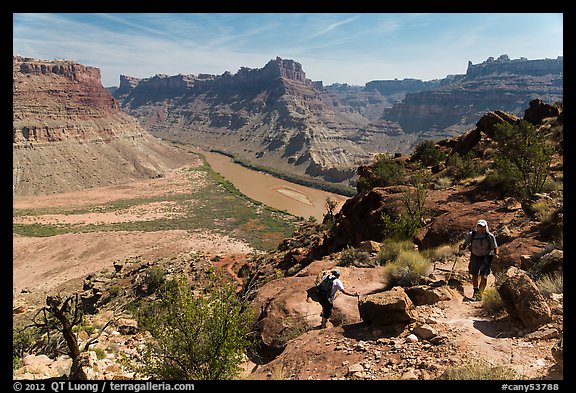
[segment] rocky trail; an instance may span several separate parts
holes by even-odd
[[[534,333],[521,336],[504,312],[494,316],[484,310],[481,302],[470,301],[456,290],[449,290],[453,298],[430,305],[416,306],[419,317],[434,333],[435,339],[424,339],[413,334],[413,326],[394,331],[362,322],[358,314],[358,299],[341,295],[336,299],[334,323],[330,322],[326,329],[319,329],[321,306],[313,301],[306,301],[305,283],[294,283],[288,288],[281,282],[276,284],[277,291],[290,293],[286,307],[300,309],[307,318],[307,331],[288,341],[285,349],[278,357],[266,364],[257,364],[248,359],[243,365],[245,371],[238,379],[261,380],[428,380],[438,378],[447,368],[470,363],[480,358],[495,367],[504,366],[530,379],[551,380],[563,379],[563,373],[552,356],[551,349],[557,343],[558,325],[561,321],[562,300],[555,301],[555,321]],[[136,376],[120,364],[120,353],[129,356],[137,354],[145,336],[137,330],[137,323],[127,314],[121,312],[114,317],[112,325],[103,333],[95,347],[107,354],[102,360],[94,356],[91,378],[96,379],[130,379]],[[26,357],[22,368],[13,373],[16,379],[33,379],[62,376],[68,372],[72,360],[64,355],[50,360],[43,355]],[[348,290],[362,292],[361,297],[380,288],[374,268],[342,268]],[[220,254],[210,262],[205,259],[207,266],[215,266],[226,270],[239,280],[236,267],[244,260],[242,254]],[[41,304],[42,298],[37,291],[18,294],[14,299],[14,315],[18,317],[31,310],[35,299],[37,307]],[[89,323],[101,325],[112,316],[111,307],[104,307],[99,313],[88,317]],[[330,262],[325,260],[312,263],[309,274],[299,278],[310,283],[314,280],[313,270],[327,266]],[[78,339],[84,343],[90,337],[82,331]],[[463,288],[466,295],[473,291],[467,283]],[[127,262],[124,268],[128,277],[131,265]],[[465,264],[465,255],[457,264]],[[279,295],[276,300],[282,299],[283,295]]]
[[[342,295],[335,300],[334,323],[329,322],[326,329],[319,329],[321,306],[315,302],[306,303],[303,295],[297,294],[307,285],[300,285],[296,290],[288,291],[293,295],[291,299],[284,299],[281,289],[276,298],[280,308],[298,309],[308,317],[310,330],[289,342],[282,354],[266,365],[257,367],[249,378],[260,379],[357,379],[361,380],[412,379],[424,380],[437,379],[448,368],[472,363],[476,360],[495,367],[506,367],[530,379],[562,379],[562,372],[551,354],[551,348],[557,343],[558,327],[562,320],[562,302],[552,301],[555,312],[554,322],[531,334],[519,335],[518,329],[503,311],[493,315],[484,309],[481,302],[469,301],[472,290],[471,285],[463,281],[463,294],[453,288],[447,289],[448,299],[429,304],[416,306],[419,322],[397,330],[391,330],[384,326],[364,323],[358,315],[358,302],[367,294],[379,291],[379,278],[375,268],[341,268],[347,290],[361,292],[360,300]],[[315,272],[330,267],[333,262],[327,260],[312,263],[303,276],[311,279]],[[460,256],[457,261],[455,275],[465,277],[466,256]],[[451,267],[451,262],[438,267],[438,273]],[[424,324],[428,334],[417,330]],[[271,296],[264,288],[262,297]],[[487,288],[493,288],[493,275]]]
[[[288,314],[269,314],[279,318],[306,316],[306,329],[299,336],[290,338],[281,354],[266,364],[257,364],[247,358],[244,365],[246,372],[239,378],[252,380],[285,379],[436,379],[448,368],[481,358],[496,366],[508,366],[527,377],[537,379],[562,379],[563,375],[550,352],[561,334],[563,298],[549,299],[555,320],[534,334],[520,335],[505,313],[491,315],[484,310],[480,302],[470,302],[464,295],[473,292],[466,276],[467,255],[459,255],[435,264],[434,275],[461,278],[463,293],[451,288],[449,299],[416,307],[420,321],[430,325],[438,342],[415,337],[409,328],[392,332],[362,322],[358,312],[358,299],[342,295],[336,299],[335,320],[324,330],[319,330],[321,307],[317,302],[306,302],[306,289],[311,287],[321,270],[333,268],[338,262],[338,253],[311,263],[295,276],[277,279],[260,288],[256,303],[269,299]],[[103,232],[70,234],[38,238],[14,236],[13,305],[14,320],[21,320],[43,305],[46,293],[81,291],[89,275],[94,282],[105,286],[110,272],[118,262],[122,262],[126,276],[144,266],[155,266],[161,259],[171,271],[191,266],[199,260],[195,255],[199,252],[202,268],[216,267],[224,269],[240,283],[239,269],[253,256],[251,249],[240,242],[214,234],[192,234],[175,231],[150,232]],[[94,357],[91,378],[96,379],[135,378],[133,374],[119,363],[120,352],[128,356],[138,352],[145,338],[130,315],[121,312],[114,316],[114,322],[101,336],[96,347],[106,355],[101,359]],[[65,355],[53,359],[32,355],[24,359],[24,366],[14,372],[14,378],[34,379],[61,376],[69,371],[71,360]],[[341,268],[346,289],[361,292],[361,298],[384,289],[379,268],[359,268],[352,266]],[[119,198],[125,198],[124,189],[116,186],[65,195],[55,195],[53,205],[65,201],[67,207],[101,196],[113,201],[115,189]],[[163,182],[164,192],[183,188],[182,183],[170,177],[131,184],[137,195],[140,189],[157,189],[154,182]],[[89,323],[102,326],[112,315],[111,308],[103,307],[98,314],[89,316]],[[117,219],[147,220],[147,214],[159,214],[155,209],[140,209],[136,216],[117,214]],[[83,213],[83,217],[98,223],[98,212]],[[25,199],[15,199],[15,206],[26,208]],[[79,336],[80,343],[91,338],[83,332]],[[30,203],[38,208],[39,199],[29,198]],[[50,206],[50,197],[43,197],[43,204]],[[493,286],[494,277],[490,276],[488,288]],[[41,216],[43,220],[55,219],[50,216]],[[33,255],[42,255],[42,262],[37,259]]]

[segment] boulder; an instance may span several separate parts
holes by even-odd
[[[368,241],[363,241],[360,243],[358,248],[363,251],[365,251],[371,253],[375,253],[379,252],[382,246],[382,243],[370,240],[366,240]]]
[[[477,129],[479,130],[487,136],[493,138],[496,131],[498,125],[506,123],[511,124],[516,124],[521,120],[516,115],[501,111],[497,110],[493,112],[489,112],[482,116],[476,124]]]
[[[528,274],[533,278],[538,278],[548,274],[561,273],[563,272],[563,250],[555,249],[550,252],[545,254],[528,270]]]
[[[416,306],[428,304],[433,304],[439,302],[437,301],[451,300],[453,297],[448,287],[447,286],[431,287],[427,285],[418,285],[414,286],[405,288],[405,292],[411,300]]]
[[[506,278],[503,282],[497,289],[506,310],[512,319],[519,322],[526,328],[531,329],[535,329],[547,323],[552,321],[551,315],[551,311],[545,299],[527,273],[515,267],[510,267],[506,273]]]
[[[452,149],[451,154],[458,154],[461,156],[463,156],[471,150],[480,142],[481,136],[480,129],[476,128],[465,133],[453,141],[452,145]]]
[[[529,108],[524,111],[524,120],[536,125],[541,123],[543,119],[550,117],[556,117],[560,114],[560,110],[556,107],[545,103],[540,99],[537,98],[529,102]]]
[[[418,315],[414,305],[402,287],[395,287],[390,290],[365,296],[360,299],[358,303],[358,307],[361,319],[365,322],[381,325],[391,325],[399,322],[406,323],[410,323],[416,321]]]
[[[429,340],[437,336],[437,332],[434,328],[427,324],[420,324],[422,325],[418,325],[413,328],[412,333],[416,335],[419,339],[425,340]]]
[[[532,256],[540,254],[546,247],[548,244],[537,239],[535,233],[523,233],[522,236],[518,237],[503,245],[499,244],[500,251],[499,258],[493,260],[492,270],[495,274],[504,272],[511,267],[517,267],[522,269],[528,271],[536,264],[536,259]]]
[[[396,218],[403,208],[402,197],[402,192],[407,188],[400,186],[391,186],[389,187],[377,187],[366,192],[360,193],[346,201],[337,215],[337,222],[330,236],[325,242],[328,246],[328,251],[339,251],[348,246],[358,247],[363,241],[373,241],[378,242],[382,240],[383,227],[382,216],[382,212]]]
[[[256,363],[268,362],[282,353],[286,346],[288,338],[292,339],[303,333],[320,325],[322,308],[314,294],[314,288],[318,277],[322,271],[332,269],[335,265],[335,261],[321,260],[312,262],[296,276],[280,278],[268,282],[261,287],[252,303],[256,319],[255,325],[258,336],[258,345],[256,351],[260,359],[250,359]],[[381,289],[384,285],[381,281],[381,271],[372,268],[338,267],[342,273],[340,277],[346,290],[352,292],[369,293]],[[358,312],[357,298],[338,293],[328,327],[357,323],[361,321]]]

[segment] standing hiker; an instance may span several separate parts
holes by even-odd
[[[498,256],[499,251],[495,236],[489,230],[486,220],[481,219],[477,221],[475,230],[469,232],[460,247],[461,250],[466,249],[469,245],[470,249],[470,257],[468,269],[471,279],[473,287],[473,299],[477,301],[481,300],[483,292],[487,283],[487,278],[490,273],[491,269],[492,260],[494,256]]]
[[[353,293],[346,291],[342,282],[339,278],[340,276],[340,271],[336,269],[328,273],[324,274],[320,283],[317,287],[319,297],[319,301],[322,306],[322,315],[321,329],[325,328],[328,321],[332,313],[333,303],[337,295],[338,291],[340,291],[346,295],[357,297],[359,296],[358,292]]]

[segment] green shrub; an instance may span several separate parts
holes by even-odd
[[[463,156],[465,157],[460,156],[458,153],[451,155],[447,160],[446,164],[448,173],[456,180],[460,180],[468,178],[475,177],[481,174],[481,169],[480,165],[477,160],[476,161],[473,152],[469,152]]]
[[[547,144],[546,136],[527,121],[522,120],[517,124],[504,123],[497,125],[494,139],[498,145],[494,159],[493,168],[509,181],[514,179],[512,192],[523,198],[529,198],[541,191],[547,178],[554,148]]]
[[[432,263],[417,251],[411,250],[406,250],[400,252],[395,260],[385,265],[383,269],[384,278],[388,287],[399,286],[410,286],[417,285],[421,277],[429,275],[432,270]]]
[[[86,332],[88,336],[90,336],[97,330],[96,326],[95,326],[87,321],[87,320],[83,318],[81,322],[73,327],[72,330],[75,333],[82,331]]]
[[[366,180],[366,184],[363,185],[364,189],[370,189],[376,187],[383,187],[395,185],[400,185],[405,183],[405,178],[406,172],[404,167],[401,163],[397,162],[390,158],[388,158],[384,155],[379,155],[373,167],[373,179],[369,180]]]
[[[549,201],[542,199],[544,200],[539,200],[532,203],[530,207],[534,212],[534,217],[540,222],[549,222],[554,212],[554,209],[552,205]]]
[[[383,212],[381,216],[383,226],[382,235],[383,239],[405,240],[412,239],[416,234],[421,225],[421,220],[420,216],[411,217],[405,214],[402,214],[395,218]]]
[[[453,257],[459,253],[459,244],[444,244],[433,248],[429,248],[422,251],[421,253],[430,260],[433,261],[446,260]]]
[[[189,287],[185,275],[178,276],[166,282],[158,292],[158,302],[144,304],[137,314],[139,326],[150,333],[153,338],[148,344],[137,362],[128,365],[132,370],[155,379],[176,380],[217,380],[232,379],[242,371],[240,364],[243,359],[244,351],[250,342],[249,333],[253,320],[250,305],[235,294],[236,283],[227,281],[213,274],[210,287],[205,288],[205,296],[194,296]]]
[[[107,289],[108,292],[111,297],[117,297],[121,292],[122,288],[118,285],[113,285]]]
[[[20,326],[13,326],[13,333],[12,338],[13,348],[13,370],[22,367],[22,359],[27,355],[31,353],[33,349],[41,339],[41,332],[38,328],[32,327],[24,328]]]
[[[382,238],[387,239],[406,240],[414,237],[423,224],[423,220],[427,212],[425,205],[428,194],[427,187],[430,183],[430,177],[427,170],[418,170],[413,172],[409,179],[410,186],[405,187],[404,191],[402,191],[401,198],[403,206],[403,212],[395,218],[383,212],[381,215],[382,223]]]
[[[378,253],[375,258],[378,265],[383,265],[391,261],[393,261],[397,258],[401,251],[414,250],[414,244],[409,240],[397,240],[392,238],[388,238],[383,241],[380,249]]]
[[[272,342],[277,346],[283,347],[291,340],[305,333],[310,330],[310,326],[305,316],[296,316],[294,317],[288,316],[282,321],[285,327],[272,338]]]
[[[152,267],[147,273],[145,278],[145,282],[147,286],[149,292],[151,292],[158,288],[165,283],[166,278],[166,272],[162,268],[156,267]]]
[[[99,360],[106,358],[106,353],[103,349],[96,347],[92,347],[94,348],[90,348],[90,352],[91,351],[95,352],[96,355]]]
[[[517,174],[512,164],[508,162],[504,161],[499,158],[495,158],[493,165],[492,165],[494,169],[487,171],[486,177],[484,179],[483,183],[492,189],[499,190],[505,195],[509,195],[519,199],[523,198],[517,187]]]
[[[444,190],[449,188],[453,186],[453,179],[447,176],[437,177],[431,184],[432,189],[439,190]]]
[[[482,297],[482,308],[486,310],[495,314],[503,310],[504,310],[504,304],[498,292],[495,288],[488,288],[483,292]]]
[[[541,192],[545,193],[549,193],[553,191],[562,191],[563,189],[563,174],[562,176],[558,175],[555,179],[549,179],[545,181],[543,186]]]
[[[411,156],[412,160],[420,162],[424,166],[432,166],[436,165],[444,160],[446,156],[446,154],[437,148],[434,141],[430,140],[424,140],[416,145],[414,152]]]

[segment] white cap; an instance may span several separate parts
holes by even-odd
[[[486,227],[487,226],[487,222],[485,220],[481,219],[477,221],[477,225],[478,225]]]

